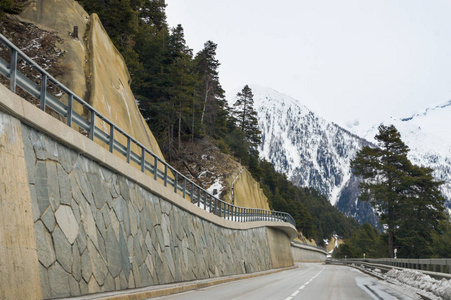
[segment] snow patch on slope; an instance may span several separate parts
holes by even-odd
[[[276,170],[287,175],[288,179],[298,186],[316,188],[329,198],[330,202],[335,205],[339,198],[341,191],[351,177],[350,162],[360,148],[368,143],[331,122],[325,120],[294,99],[287,95],[278,92],[270,88],[253,85],[251,86],[254,96],[254,107],[258,115],[259,127],[262,132],[262,144],[260,148],[260,156],[274,164]]]

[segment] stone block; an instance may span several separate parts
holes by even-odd
[[[58,144],[57,147],[58,155],[58,159],[61,165],[64,169],[67,174],[71,173],[76,162],[78,157],[78,154],[74,151],[70,150],[66,147],[64,145]]]
[[[103,237],[98,229],[96,229],[97,235],[98,245],[97,249],[102,258],[106,261],[106,252],[105,241]]]
[[[91,260],[90,255],[88,250],[84,251],[81,257],[82,267],[82,276],[85,282],[89,282],[91,278],[93,273]]]
[[[35,188],[37,201],[39,209],[40,214],[41,216],[50,204],[49,199],[49,193],[47,183],[47,171],[45,162],[41,161],[37,161],[36,176],[36,181]]]
[[[66,297],[70,296],[70,289],[68,288],[69,284],[69,275],[57,262],[49,268],[48,274],[51,293],[53,298],[57,298]]]
[[[97,282],[100,286],[104,283],[108,271],[105,260],[104,259],[97,250],[93,243],[90,241],[88,241],[88,249],[91,260],[93,274]]]
[[[93,275],[88,283],[88,290],[90,294],[94,293],[98,293],[101,292],[100,284],[97,282],[95,277]]]
[[[53,211],[57,211],[56,210],[59,206],[61,202],[59,187],[59,180],[57,172],[57,163],[53,161],[46,161],[47,182],[48,188],[49,198]]]
[[[43,299],[48,299],[52,297],[51,289],[50,288],[50,284],[48,276],[48,271],[45,267],[40,264],[39,263],[40,279],[41,287]]]
[[[53,232],[56,223],[55,218],[55,216],[53,211],[49,206],[46,211],[42,214],[41,219],[43,223],[46,227],[49,232]]]
[[[64,169],[59,163],[57,166],[57,171],[59,182],[59,189],[60,193],[61,201],[62,204],[71,205],[72,200],[71,183],[68,175]]]
[[[42,265],[47,268],[56,260],[56,257],[53,244],[51,235],[46,229],[42,222],[40,221],[35,223],[36,244],[37,248],[38,258]]]
[[[111,222],[111,220],[110,215],[108,211],[109,211],[109,208],[107,207],[103,207],[102,211],[103,221],[104,219],[105,228],[108,228],[110,226]]]
[[[109,190],[105,183],[98,174],[88,173],[87,175],[89,183],[90,183],[94,201],[96,208],[100,210],[107,202],[111,197]]]
[[[128,208],[129,212],[130,228],[130,232],[132,236],[136,236],[137,232],[138,232],[139,214],[136,207],[133,203],[129,203],[128,205],[129,209]]]
[[[124,235],[124,231],[121,226],[120,229],[120,236],[119,240],[121,257],[121,266],[122,270],[121,274],[125,274],[124,275],[128,281],[129,277],[131,266],[129,256],[130,258],[130,253],[128,249],[127,242]]]
[[[79,251],[79,247],[78,245],[74,245],[72,248],[73,260],[72,267],[72,271],[71,273],[74,278],[77,282],[81,280],[81,269],[82,271],[81,256]],[[74,243],[77,244],[77,242]]]
[[[138,233],[133,239],[133,245],[134,249],[135,259],[134,263],[135,263],[139,266],[141,266],[144,262],[147,255],[147,252],[146,247],[144,242],[144,238],[141,233],[142,232],[138,232]]]
[[[79,284],[72,276],[68,276],[69,285],[70,295],[73,296],[79,296],[81,294]]]
[[[76,239],[79,250],[79,253],[82,254],[85,250],[87,247],[87,235],[86,233],[83,225],[82,225],[79,227],[80,229],[79,233]]]
[[[52,236],[53,236],[54,247],[57,260],[66,272],[70,273],[72,270],[73,257],[72,254],[72,249],[71,245],[60,228],[57,226]]]
[[[34,184],[30,184],[29,187],[30,191],[30,195],[32,207],[32,210],[33,222],[35,222],[40,218],[41,214],[39,205],[37,200],[36,189]]]
[[[121,254],[121,250],[120,244],[111,226],[106,233],[106,241],[105,239],[106,247],[106,256],[108,269],[110,273],[113,277],[117,277],[120,273],[122,269]],[[128,256],[128,252],[122,253]]]
[[[107,274],[105,281],[102,287],[102,290],[105,291],[111,291],[115,290],[115,282],[111,274]]]
[[[96,222],[97,228],[103,238],[107,237],[106,236],[106,227],[104,221],[103,215],[101,211],[100,210],[96,210],[95,220]]]
[[[66,205],[62,205],[56,210],[55,214],[56,220],[59,226],[66,237],[70,244],[73,244],[79,232],[79,225],[71,207]]]
[[[118,178],[119,185],[120,187],[120,193],[122,196],[127,202],[127,203],[130,202],[130,189],[128,180],[121,176],[121,177]]]
[[[83,166],[82,165],[87,163],[87,159],[79,159],[80,163],[76,165],[76,166],[73,171],[74,173],[75,179],[81,192],[89,204],[94,204],[93,201],[94,203],[91,187],[87,180],[85,170],[83,170]]]

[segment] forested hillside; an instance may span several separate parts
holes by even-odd
[[[169,161],[174,163],[184,159],[183,154],[184,143],[200,141],[209,136],[223,152],[232,154],[249,169],[255,179],[261,183],[273,209],[290,212],[305,236],[319,242],[335,233],[344,236],[350,236],[359,226],[354,220],[343,215],[315,190],[294,187],[284,176],[276,172],[271,164],[265,161],[259,161],[257,147],[260,142],[260,135],[251,102],[247,107],[245,102],[252,99],[252,92],[249,87],[244,87],[238,96],[242,103],[229,108],[219,79],[218,68],[220,64],[216,57],[217,44],[212,41],[206,41],[202,50],[194,54],[186,43],[182,24],[170,29],[166,21],[165,0],[131,0],[127,1],[82,0],[78,2],[90,13],[97,13],[110,36],[126,60],[132,79],[132,88],[142,113],[157,139],[164,154]]]
[[[258,129],[255,112],[253,108],[252,90],[246,85],[237,96],[239,100],[233,108],[228,106],[219,78],[218,69],[220,64],[216,56],[217,45],[212,41],[206,41],[202,50],[194,54],[184,40],[184,28],[180,25],[170,29],[167,23],[165,11],[165,0],[80,0],[79,2],[88,13],[97,13],[110,37],[126,61],[132,80],[131,85],[141,112],[155,136],[167,160],[176,165],[184,161],[185,145],[200,142],[212,141],[221,151],[232,155],[246,167],[261,185],[273,209],[289,212],[295,218],[298,227],[307,238],[313,238],[320,243],[334,233],[344,236],[350,236],[358,227],[356,222],[340,213],[317,190],[294,187],[285,176],[276,172],[271,164],[258,158],[257,147],[261,141],[261,134]],[[19,13],[26,1],[2,0],[1,13]]]

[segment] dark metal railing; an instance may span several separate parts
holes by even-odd
[[[91,140],[97,139],[106,145],[111,153],[115,151],[121,154],[125,159],[127,163],[135,163],[144,172],[149,171],[155,180],[161,179],[164,185],[172,187],[175,193],[181,194],[184,198],[189,197],[192,203],[224,219],[239,222],[264,221],[277,221],[288,222],[296,226],[293,218],[289,213],[259,209],[239,207],[225,202],[210,194],[204,189],[187,178],[164,161],[143,145],[105,117],[98,111],[53,77],[2,35],[0,33],[0,42],[11,50],[10,63],[0,57],[0,73],[9,78],[10,90],[15,94],[17,86],[38,100],[40,109],[44,111],[49,108],[67,120],[66,124],[70,127],[77,125],[81,130],[86,132]],[[34,82],[18,70],[18,59],[39,73],[40,77],[40,85]],[[59,89],[62,93],[67,95],[67,105],[47,91],[50,84]],[[110,129],[105,132],[94,124],[97,119],[103,121]],[[77,113],[74,106],[80,104],[89,117],[88,119]],[[117,137],[118,133],[126,139],[126,145],[121,144]]]

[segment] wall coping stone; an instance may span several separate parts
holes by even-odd
[[[327,252],[318,248],[317,248],[313,246],[307,245],[302,245],[294,243],[291,243],[291,246],[297,248],[305,249],[311,251],[315,251],[321,253],[325,255],[327,255]]]
[[[17,118],[25,124],[46,134],[65,145],[69,147],[109,169],[126,177],[157,195],[186,211],[205,220],[225,228],[239,230],[244,230],[262,227],[269,227],[278,229],[286,233],[290,239],[294,239],[297,235],[297,230],[292,224],[285,222],[264,221],[246,222],[236,222],[223,219],[196,206],[191,203],[178,194],[174,193],[172,188],[163,185],[114,154],[93,141],[87,138],[75,130],[48,114],[42,111],[38,108],[24,99],[13,93],[4,85],[0,84],[0,110],[12,115]]]

